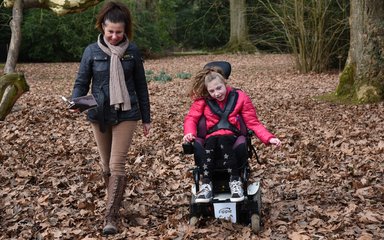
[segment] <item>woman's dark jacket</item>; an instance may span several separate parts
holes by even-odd
[[[86,48],[83,54],[79,70],[72,94],[72,98],[83,96],[87,95],[91,85],[91,91],[95,98],[98,104],[98,108],[89,110],[87,116],[89,121],[94,122],[99,122],[102,132],[106,125],[114,125],[126,120],[133,121],[141,119],[143,123],[150,123],[150,105],[147,85],[143,63],[139,50],[135,44],[130,43],[121,61],[124,70],[125,78],[125,82],[129,92],[131,104],[131,109],[127,111],[115,110],[113,106],[110,106],[109,100],[110,98],[109,91],[110,57],[100,49],[96,42]]]

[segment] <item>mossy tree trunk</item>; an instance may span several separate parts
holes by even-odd
[[[338,97],[357,101],[360,103],[372,103],[384,100],[384,0],[351,0],[350,33],[351,37],[350,42],[350,47],[346,65],[340,76],[338,86],[335,93]]]
[[[15,103],[20,96],[25,92],[29,91],[29,87],[25,79],[23,74],[14,73],[10,73],[0,77],[0,121],[3,121],[5,118],[11,111]]]
[[[229,41],[226,45],[225,49],[230,52],[246,52],[251,53],[256,51],[256,48],[249,39],[248,33],[248,29],[246,13],[246,0],[230,0],[230,37]]]

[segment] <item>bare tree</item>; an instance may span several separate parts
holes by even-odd
[[[384,99],[384,32],[383,28],[384,20],[384,0],[351,0],[350,21],[350,47],[348,55],[347,63],[340,77],[338,86],[336,90],[336,95],[341,98],[356,100],[361,103],[368,103],[380,101]]]
[[[348,29],[348,24],[346,15],[346,11],[348,3],[344,2],[336,2],[333,0],[283,0],[279,1],[265,0],[258,0],[277,21],[273,24],[275,28],[284,33],[286,40],[295,60],[296,68],[302,73],[313,72],[322,72],[328,70],[334,57],[339,55],[340,50],[338,44],[341,38]]]

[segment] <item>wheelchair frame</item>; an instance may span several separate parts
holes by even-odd
[[[233,203],[230,200],[230,192],[228,184],[230,175],[225,169],[215,169],[212,174],[213,194],[213,198],[211,202],[207,203],[195,203],[196,194],[199,190],[200,178],[202,171],[197,163],[195,148],[193,143],[183,144],[183,149],[185,154],[194,154],[195,162],[195,167],[191,169],[194,181],[192,188],[192,195],[189,208],[190,210],[189,221],[190,225],[196,225],[200,217],[213,217],[222,218],[215,216],[217,212],[216,206],[225,206],[229,204],[235,205],[236,216],[230,220],[235,223],[240,223],[244,225],[251,225],[251,228],[254,233],[258,233],[261,228],[261,206],[262,208],[260,182],[248,183],[250,172],[249,161],[254,155],[256,158],[258,163],[261,163],[255,149],[251,142],[252,131],[248,131],[246,139],[247,151],[247,158],[242,167],[241,173],[244,189],[244,201]],[[225,208],[224,209],[229,211],[229,209]]]
[[[216,216],[215,206],[221,204],[230,204],[235,205],[236,216],[230,220],[233,222],[238,222],[246,225],[251,224],[251,228],[253,232],[258,233],[261,227],[261,193],[260,182],[249,183],[250,168],[248,160],[255,156],[258,163],[261,164],[256,151],[252,144],[251,139],[253,132],[246,128],[244,121],[240,117],[240,136],[244,136],[246,139],[246,157],[245,162],[242,167],[241,176],[243,181],[244,193],[244,201],[233,203],[230,200],[230,192],[228,184],[229,180],[229,173],[222,169],[213,171],[212,175],[213,193],[213,198],[211,202],[207,203],[195,203],[196,194],[199,190],[199,185],[201,172],[197,159],[195,148],[191,143],[183,145],[184,154],[194,154],[195,166],[192,170],[194,181],[192,188],[192,196],[189,208],[190,208],[190,225],[196,225],[200,217]],[[214,61],[205,65],[204,68],[214,67],[218,67],[222,69],[225,78],[228,79],[231,72],[231,63],[224,61]],[[198,130],[197,137],[204,140],[207,133],[207,129],[205,124],[205,120],[202,116],[198,124]],[[228,211],[227,207],[223,211]]]

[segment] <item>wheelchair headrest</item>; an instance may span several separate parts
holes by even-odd
[[[231,73],[231,64],[229,62],[223,61],[213,61],[208,63],[204,66],[204,70],[205,68],[214,67],[218,67],[222,69],[223,71],[223,75],[225,79],[228,79]]]

